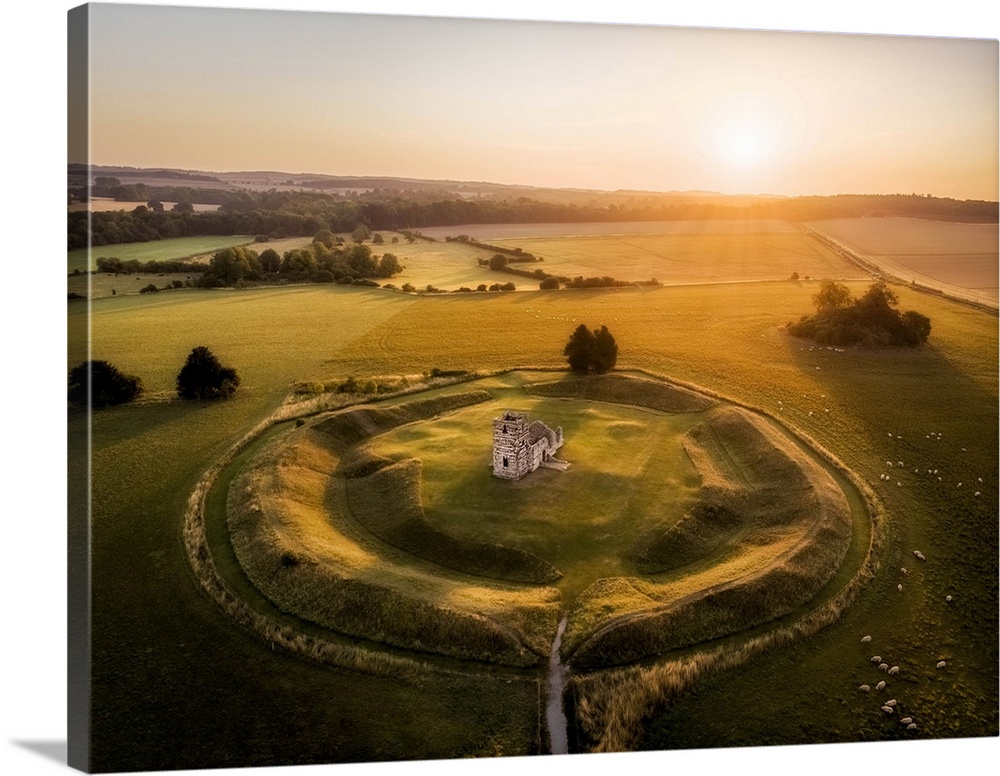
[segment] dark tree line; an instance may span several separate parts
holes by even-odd
[[[219,211],[198,213],[156,212],[144,206],[127,213],[93,213],[93,245],[143,241],[193,235],[255,234],[274,236],[307,236],[323,228],[338,232],[352,232],[360,223],[373,231],[483,223],[606,222],[762,218],[802,221],[844,217],[881,216],[903,216],[962,221],[998,222],[997,202],[967,201],[911,195],[847,195],[760,200],[741,205],[661,201],[604,207],[586,207],[527,199],[463,199],[451,194],[432,200],[396,196],[373,200],[345,199],[318,192],[227,191]],[[69,213],[69,249],[86,246],[87,213]],[[160,189],[144,188],[142,199],[172,201]]]
[[[846,286],[827,280],[822,282],[819,292],[813,297],[816,313],[811,316],[803,316],[799,321],[788,325],[788,331],[794,336],[804,337],[825,345],[918,346],[927,340],[931,331],[931,323],[929,318],[915,311],[900,312],[897,308],[898,298],[883,280],[870,286],[864,295],[856,300]]]

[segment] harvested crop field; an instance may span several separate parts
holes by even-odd
[[[650,235],[618,235],[501,240],[495,241],[500,245],[519,248],[544,258],[544,262],[537,265],[549,273],[571,277],[610,276],[618,280],[642,281],[654,278],[664,285],[681,285],[714,282],[739,282],[765,280],[788,280],[795,272],[800,277],[849,279],[863,277],[863,272],[812,237],[797,231],[727,231]],[[523,264],[518,267],[534,269],[536,264]]]
[[[885,265],[888,271],[900,278],[935,288],[954,286],[976,292],[986,298],[997,300],[1000,281],[1000,256],[997,223],[959,223],[907,218],[861,218],[829,220],[807,224],[812,228]]]

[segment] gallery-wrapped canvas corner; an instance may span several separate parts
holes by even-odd
[[[105,772],[987,737],[997,735],[998,328],[997,41],[91,3],[69,11],[68,317],[70,765]]]

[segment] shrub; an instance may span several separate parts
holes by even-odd
[[[74,367],[69,373],[68,399],[70,403],[79,406],[88,406],[88,381],[90,386],[89,400],[93,409],[130,402],[142,392],[143,386],[140,378],[124,374],[106,360],[92,360]]]
[[[559,289],[559,280],[555,277],[550,276],[541,281],[538,287],[543,290],[555,289]]]
[[[233,395],[241,382],[235,369],[223,366],[207,347],[199,346],[192,350],[177,377],[177,392],[181,399],[213,399],[228,398]]]
[[[140,289],[139,293],[141,294],[159,292],[160,289],[156,287],[154,283],[151,283]]]

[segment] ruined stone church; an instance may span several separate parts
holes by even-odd
[[[506,410],[501,417],[493,419],[493,472],[495,476],[508,479],[517,480],[549,461],[555,460],[554,453],[563,445],[563,434],[561,426],[554,431],[541,421],[530,421],[525,413]]]

